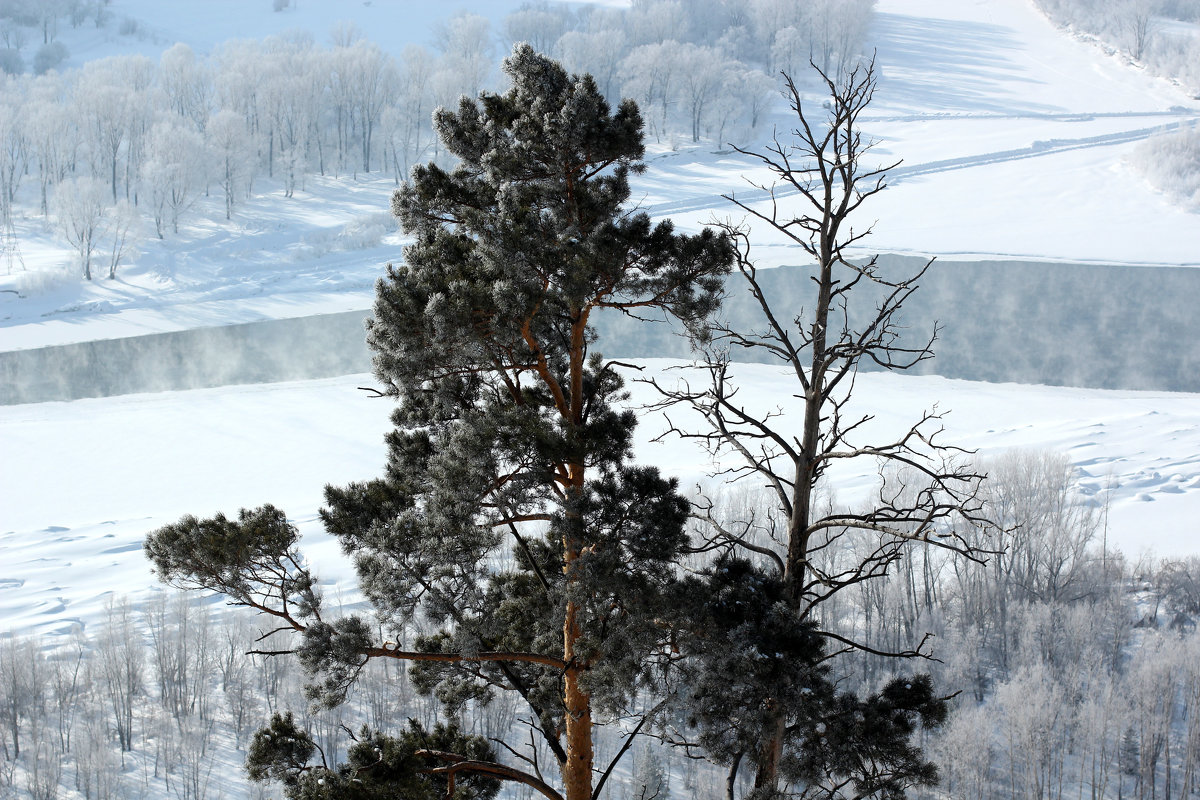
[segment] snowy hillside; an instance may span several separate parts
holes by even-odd
[[[1200,215],[1150,185],[1132,160],[1140,142],[1200,122],[1200,98],[1113,51],[1054,27],[1029,0],[879,0],[866,43],[876,54],[878,90],[862,121],[880,163],[903,162],[854,223],[874,227],[862,250],[985,265],[990,278],[1016,261],[1033,297],[1050,282],[1036,272],[1049,262],[1078,274],[1188,272],[1200,266]],[[361,600],[350,565],[317,519],[324,486],[377,477],[384,463],[391,401],[372,396],[370,374],[319,379],[0,406],[0,667],[14,662],[21,636],[34,635],[59,669],[73,646],[95,666],[117,642],[115,621],[128,597],[138,613],[124,644],[143,644],[137,626],[158,617],[183,642],[187,603],[167,601],[141,550],[146,533],[188,514],[203,516],[271,503],[285,510],[304,536],[303,548],[332,606]],[[1064,454],[1074,468],[1073,484],[1058,498],[1096,524],[1104,562],[1085,576],[1108,592],[1084,612],[1013,603],[1011,622],[964,633],[926,601],[885,599],[912,617],[880,616],[862,627],[937,627],[946,661],[930,668],[939,682],[973,688],[987,718],[971,706],[933,746],[969,765],[985,753],[980,788],[1004,765],[1015,796],[1023,748],[999,741],[998,726],[1023,724],[1017,710],[1066,708],[1066,679],[1025,667],[1045,657],[1070,674],[1072,697],[1084,695],[1073,664],[1054,655],[1092,637],[1069,657],[1102,671],[1145,642],[1175,655],[1138,664],[1195,665],[1195,641],[1149,631],[1175,607],[1141,581],[1161,556],[1175,559],[1176,576],[1200,550],[1200,394],[989,383],[874,372],[859,375],[848,414],[871,416],[858,434],[869,440],[903,432],[929,408],[944,412],[945,442],[967,448],[985,470],[1013,449]],[[388,211],[395,174],[354,169],[337,174],[257,177],[226,219],[232,201],[212,182],[174,232],[157,237],[147,219],[136,248],[113,279],[81,280],[75,254],[49,214],[42,215],[33,169],[20,188],[0,261],[0,352],[368,309],[385,262],[399,259],[405,241]],[[466,0],[438,5],[389,0],[344,3],[319,0],[110,0],[103,25],[59,23],[67,70],[113,55],[138,54],[155,61],[179,42],[205,60],[235,38],[319,43],[362,35],[399,60],[409,45],[436,48],[451,13],[480,14],[495,56],[507,49],[503,21],[521,0]],[[266,790],[247,788],[242,771],[246,735],[282,700],[259,690],[281,659],[260,659],[237,704],[210,664],[192,686],[210,689],[216,711],[169,714],[161,686],[139,695],[138,746],[117,756],[99,676],[78,708],[102,709],[82,722],[59,798],[267,797]],[[735,214],[724,193],[754,204],[765,171],[726,147],[672,130],[648,143],[646,172],[633,178],[639,207],[690,231]],[[718,495],[740,491],[710,477],[720,466],[690,444],[667,436],[643,378],[674,379],[683,361],[647,357],[626,370],[639,427],[636,460]],[[1086,746],[1098,747],[1107,766],[1140,718],[1124,711],[1077,738],[1085,749],[1067,765],[1066,732],[1059,741],[1058,789],[1084,792]],[[796,419],[794,389],[775,367],[736,365],[744,399]],[[1133,358],[1166,358],[1139,339],[1138,319],[1161,314],[1115,291],[1095,318],[1115,329]],[[829,475],[829,501],[852,507],[876,490],[876,464],[865,461]],[[672,796],[723,797],[723,773],[677,764]],[[0,797],[25,796],[41,751],[36,741],[18,763],[3,751]],[[383,683],[370,689],[394,718],[434,719],[433,705]],[[758,229],[754,245],[763,266],[787,268],[807,263],[799,249]],[[794,122],[778,100],[741,142],[761,148],[774,128],[784,139]],[[1115,695],[1159,686],[1140,665],[1125,676],[1089,677]],[[624,781],[648,762],[633,752],[603,797],[624,798]],[[631,6],[621,0],[580,2],[571,8],[596,15]],[[244,654],[245,627],[224,640],[230,662]],[[513,726],[501,706],[482,725],[503,735]],[[113,780],[107,792],[80,783],[88,768]],[[960,576],[952,559],[935,565],[944,587]],[[336,741],[342,716],[315,721]],[[1005,650],[1004,673],[987,662],[991,646]],[[12,711],[15,732],[23,719],[34,739],[33,713]],[[864,660],[852,680],[876,681]],[[1200,694],[1193,689],[1191,718],[1200,721]],[[1006,359],[1002,342],[988,358]]]
[[[305,550],[323,578],[342,581],[343,591],[353,591],[352,573],[316,519],[324,485],[374,478],[383,467],[390,404],[357,388],[372,385],[368,374],[334,379],[0,407],[0,437],[7,453],[0,466],[5,511],[0,543],[6,564],[0,574],[0,618],[18,630],[63,631],[73,622],[95,619],[112,591],[137,593],[154,584],[140,546],[145,533],[189,513],[202,516],[270,503],[286,510],[306,535]],[[1200,403],[1194,395],[1086,390],[980,383],[871,373],[859,378],[858,406],[877,414],[875,441],[900,432],[933,403],[946,412],[947,442],[978,449],[982,459],[1015,447],[1065,451],[1080,470],[1079,492],[1110,505],[1108,544],[1134,557],[1148,550],[1161,557],[1196,553],[1200,530]],[[678,477],[684,487],[708,481],[707,457],[687,442],[651,442],[663,425],[652,418],[643,423],[637,459]],[[738,367],[747,394],[763,409],[796,407],[795,399],[780,394],[781,372],[759,364]],[[830,479],[839,502],[851,504],[868,496],[874,483],[873,463],[865,462]],[[649,361],[646,375],[670,379],[669,362]],[[634,402],[649,403],[654,396],[636,383]]]
[[[242,507],[274,504],[298,527],[329,608],[362,601],[349,563],[317,519],[325,487],[378,476],[392,403],[371,394],[371,374],[0,406],[0,798],[144,800],[278,797],[277,788],[248,786],[242,766],[249,734],[277,708],[295,708],[335,759],[344,754],[343,728],[437,717],[436,703],[369,670],[348,706],[318,716],[299,698],[294,661],[245,654],[254,620],[223,616],[216,600],[178,601],[156,582],[141,547],[147,533],[186,516],[234,515]],[[964,689],[946,734],[929,736],[928,749],[951,768],[926,798],[1022,796],[1026,784],[1053,774],[1061,797],[1200,786],[1200,641],[1180,635],[1200,618],[1200,394],[974,382],[926,374],[860,374],[845,419],[870,417],[856,434],[865,440],[888,440],[930,410],[944,413],[944,441],[966,449],[965,459],[1013,479],[1014,449],[1053,471],[1063,455],[1063,491],[1048,489],[1070,521],[1045,538],[1049,548],[1083,543],[1101,556],[1061,553],[1065,584],[1088,583],[1085,603],[1031,601],[1035,591],[929,548],[896,566],[875,597],[846,599],[841,620],[887,650],[915,631],[936,632],[936,685]],[[1113,275],[1192,275],[1200,267],[1200,215],[1152,185],[1136,163],[1140,145],[1200,121],[1200,97],[1091,39],[1054,27],[1030,0],[878,0],[865,48],[875,52],[878,89],[862,120],[879,164],[903,161],[853,223],[874,228],[862,251],[937,257],[987,313],[961,302],[973,334],[996,346],[960,354],[949,341],[943,353],[981,375],[1006,374],[991,362],[1025,361],[1064,384],[1081,375],[1046,354],[1081,330],[1110,329],[1074,357],[1123,372],[1115,356],[1192,369],[1192,282],[1152,281],[1151,289],[1131,287]],[[0,352],[370,309],[382,265],[399,258],[405,240],[388,211],[399,168],[326,168],[324,151],[299,181],[281,162],[224,192],[216,178],[198,192],[176,232],[146,215],[135,245],[113,279],[79,277],[78,257],[51,213],[41,213],[37,174],[29,165],[0,252]],[[158,65],[170,47],[176,64],[222,65],[247,97],[270,81],[238,66],[233,39],[255,53],[325,59],[334,41],[412,65],[440,53],[427,83],[463,77],[445,50],[451,13],[468,19],[491,61],[476,60],[484,85],[496,85],[494,61],[510,47],[506,18],[522,0],[112,0],[57,28],[62,70],[80,70],[112,55],[139,55]],[[694,137],[678,125],[682,107],[648,111],[647,173],[635,176],[634,199],[655,218],[670,218],[686,231],[735,215],[723,193],[761,204],[761,168],[711,137]],[[684,364],[651,356],[625,368],[639,419],[636,459],[718,498],[747,496],[712,477],[720,465],[690,443],[664,436],[665,421],[642,377],[671,383]],[[663,797],[725,798],[725,768],[632,750],[600,798],[622,800],[656,769],[671,778]],[[798,426],[798,402],[788,375],[765,365],[735,365],[741,400]],[[58,83],[0,76],[0,141]],[[877,487],[877,463],[831,471],[824,500],[850,508],[869,500]],[[777,99],[752,126],[740,121],[737,144],[763,147],[774,129],[785,141],[794,121]],[[1037,312],[1063,312],[1043,335],[1055,338],[1044,351],[1006,343],[1000,320],[1038,330]],[[463,713],[487,735],[509,736],[518,712],[503,702]],[[768,230],[754,230],[762,266],[791,267],[807,260]],[[632,6],[628,0],[571,0],[572,19],[592,19],[597,31]],[[140,664],[145,684],[127,689],[131,726],[122,729],[117,708],[122,681],[105,664]],[[46,669],[42,708],[18,708],[18,674]],[[872,686],[883,678],[869,657],[839,663],[848,685]],[[1097,298],[1093,314],[1053,293],[1089,281]],[[720,47],[775,58],[744,30],[730,32]],[[654,20],[649,12],[637,24],[671,36],[681,8]],[[30,26],[18,55],[31,67],[43,32]],[[1022,275],[1022,309],[1005,306],[1018,294],[1001,295],[1004,276]],[[154,144],[161,156],[189,139],[173,127]],[[293,338],[269,353],[313,362]],[[618,750],[619,722],[600,735],[598,751]],[[0,68],[20,36],[1,27]],[[1042,548],[1036,524],[1012,552]],[[1148,751],[1165,716],[1166,756]],[[1170,308],[1154,307],[1153,294],[1169,282]],[[952,597],[952,612],[929,600],[934,592]],[[675,410],[671,421],[685,427],[699,422]],[[202,355],[227,362],[226,347]]]
[[[1177,88],[1057,31],[1024,0],[967,4],[945,0],[884,0],[871,33],[882,78],[867,123],[881,160],[905,159],[869,212],[879,218],[869,245],[880,251],[1014,256],[1084,262],[1195,265],[1200,242],[1198,219],[1147,188],[1124,161],[1131,146],[1161,126],[1197,118],[1199,103]],[[138,587],[149,581],[136,545],[146,530],[185,512],[203,513],[270,501],[312,521],[322,484],[370,476],[378,469],[386,407],[348,388],[369,381],[356,379],[0,409],[5,455],[0,480],[6,548],[19,553],[31,574],[6,582],[4,606],[13,625],[55,626],[104,595],[103,584]],[[38,218],[16,215],[26,269],[0,278],[21,293],[0,294],[0,347],[10,349],[368,307],[382,262],[398,257],[402,241],[386,212],[392,182],[385,177],[363,176],[357,181],[313,178],[290,199],[270,187],[243,204],[231,225],[211,214],[177,237],[145,241],[142,254],[116,281],[81,282],[61,275],[67,255]],[[1011,446],[1056,448],[1070,453],[1091,492],[1112,486],[1112,540],[1128,552],[1184,553],[1194,550],[1193,519],[1200,518],[1195,428],[1200,401],[1189,395],[1148,395],[978,385],[934,379],[872,376],[891,405],[901,392],[910,411],[936,403],[955,410],[950,429],[963,443],[992,452]],[[744,158],[705,147],[656,148],[635,190],[643,207],[693,227],[730,211],[720,196],[761,177]],[[82,32],[61,32],[81,58],[134,49],[149,53],[179,39],[203,52],[224,39],[232,16],[194,6],[117,1],[111,13],[139,21],[140,36],[89,38]],[[429,37],[436,17],[411,18],[397,3],[338,7],[390,51]],[[263,35],[298,26],[319,35],[334,22],[328,6],[303,2],[281,14],[259,10],[237,25],[242,34]],[[760,242],[769,263],[800,263],[796,251]],[[704,473],[691,456],[667,456],[688,482]],[[72,557],[82,541],[97,543],[90,557]],[[493,18],[510,6],[483,4]]]
[[[961,3],[948,0],[884,0],[870,34],[882,80],[864,126],[878,141],[879,162],[904,161],[891,175],[891,188],[865,210],[863,224],[875,221],[872,251],[1124,264],[1197,265],[1200,241],[1195,215],[1147,185],[1127,161],[1134,146],[1164,128],[1196,121],[1200,103],[1177,87],[1057,30],[1025,0]],[[355,180],[310,179],[288,199],[278,181],[259,180],[254,194],[226,224],[216,195],[200,199],[200,217],[175,238],[143,237],[139,254],[114,281],[80,282],[73,276],[70,249],[38,213],[16,211],[14,222],[24,266],[0,278],[0,349],[15,349],[181,328],[369,307],[371,286],[383,260],[398,257],[400,241],[386,215],[391,178],[359,175]],[[649,169],[634,188],[642,207],[692,228],[732,213],[721,193],[754,196],[744,181],[762,178],[746,158],[679,141],[650,146]],[[111,4],[113,17],[139,20],[151,34],[97,37],[84,28],[61,30],[61,37],[81,59],[131,50],[154,55],[179,39],[203,54],[221,40],[232,16],[189,11],[190,5],[118,2]],[[408,3],[337,6],[389,53],[430,38],[434,17],[411,18]],[[302,3],[279,14],[258,9],[239,31],[244,35],[264,35],[298,27],[324,42],[332,23],[329,5]],[[792,249],[763,237],[758,247],[766,265],[803,263]],[[494,18],[514,4],[484,3],[479,10]],[[790,123],[778,105],[770,122],[785,131]]]
[[[903,159],[886,192],[866,211],[878,220],[869,247],[886,252],[1019,257],[1062,261],[1196,266],[1200,235],[1197,217],[1149,188],[1125,162],[1131,147],[1163,127],[1196,120],[1200,103],[1175,86],[1055,29],[1027,1],[883,0],[870,35],[882,80],[866,121],[880,160]],[[385,407],[346,389],[362,379],[1,409],[5,457],[1,485],[5,545],[39,559],[40,548],[103,538],[91,558],[106,557],[120,572],[95,572],[95,561],[59,556],[45,563],[50,585],[15,577],[4,590],[12,623],[40,626],[73,613],[76,592],[95,601],[105,590],[84,576],[128,575],[118,585],[138,588],[148,580],[135,546],[146,529],[184,512],[204,512],[271,500],[311,520],[322,483],[366,476],[376,471]],[[85,283],[66,275],[69,253],[39,216],[17,212],[15,222],[25,267],[0,278],[0,346],[9,349],[370,307],[373,283],[385,260],[398,258],[402,240],[386,212],[392,181],[380,175],[311,179],[289,199],[268,180],[225,224],[215,197],[203,201],[203,215],[176,237],[144,240],[141,253],[117,280]],[[913,408],[937,403],[955,409],[962,442],[992,451],[1012,445],[1066,449],[1091,482],[1114,486],[1113,540],[1128,551],[1191,552],[1194,519],[1200,517],[1193,422],[1200,400],[1188,395],[1147,395],[975,385],[931,379],[877,378],[889,403],[902,391]],[[232,34],[261,36],[297,27],[322,38],[333,23],[348,17],[390,52],[429,39],[438,19],[429,11],[414,19],[407,3],[338,5],[301,2],[283,12],[213,13],[214,5],[115,1],[111,13],[138,22],[132,35],[62,30],[76,61],[124,51],[154,55],[179,40],[204,53]],[[656,145],[634,190],[643,207],[692,229],[731,212],[721,193],[755,196],[744,184],[762,177],[745,158],[709,147]],[[797,251],[764,238],[757,245],[767,264],[803,263]],[[353,417],[351,434],[315,427],[311,420],[335,421]],[[473,8],[496,20],[516,3],[486,3]],[[683,476],[690,481],[702,472],[685,456]],[[221,463],[229,459],[247,472],[234,478]],[[290,435],[292,428],[308,430],[317,442]],[[200,424],[193,403],[212,421]],[[777,108],[776,124],[790,124]]]

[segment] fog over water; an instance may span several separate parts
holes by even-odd
[[[1200,271],[1188,268],[1005,261],[936,261],[930,266],[899,316],[903,347],[920,347],[938,325],[933,359],[918,365],[912,372],[973,380],[1103,388],[1200,392],[1200,318],[1195,313],[1195,299],[1200,297]],[[758,272],[759,280],[777,315],[783,316],[811,308],[814,298],[805,268],[784,268]],[[613,356],[687,355],[685,343],[657,331],[639,338],[628,320],[613,325],[621,335],[608,335]],[[762,325],[750,297],[734,276],[724,312],[737,328]],[[850,325],[859,328],[873,317],[883,289],[864,280],[851,292]],[[897,282],[916,274],[925,262],[918,258],[885,254],[879,260],[881,277]]]
[[[901,315],[905,345],[917,345],[939,324],[934,358],[913,370],[956,378],[1101,388],[1200,391],[1200,317],[1194,313],[1194,298],[1200,297],[1200,269],[1114,266],[1002,261],[935,261]],[[363,335],[364,310],[0,353],[0,403],[13,404],[141,392],[327,377],[370,371],[370,356]],[[610,357],[690,356],[689,345],[666,325],[648,323],[612,314],[599,318],[597,349]],[[786,267],[758,274],[777,313],[798,313],[811,303],[806,269]],[[723,312],[735,326],[754,327],[758,319],[738,276],[733,276]],[[856,287],[849,312],[852,324],[873,313],[880,289],[863,283]],[[924,262],[911,257],[887,256],[880,259],[884,275],[895,280],[916,273]]]

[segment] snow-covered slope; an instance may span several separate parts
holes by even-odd
[[[316,519],[323,486],[378,476],[385,460],[383,441],[392,404],[358,389],[372,381],[367,375],[326,380],[163,393],[0,408],[0,499],[0,617],[9,628],[64,631],[70,621],[95,619],[112,593],[140,595],[155,583],[140,549],[144,534],[187,513],[203,516],[271,503],[285,510],[305,534],[304,550],[323,579],[337,580],[348,598],[354,593],[351,571]],[[946,442],[978,449],[983,459],[1011,448],[1044,448],[1067,452],[1080,469],[1079,490],[1097,501],[1110,500],[1108,543],[1134,557],[1148,551],[1164,557],[1194,552],[1200,540],[1200,399],[1196,395],[1070,389],[982,383],[871,373],[859,376],[856,407],[878,416],[865,436],[896,435],[935,403],[946,412]],[[679,478],[684,488],[708,480],[707,457],[688,442],[649,440],[663,428],[661,416],[645,416],[636,458]],[[785,374],[764,365],[743,365],[735,370],[744,393],[766,409],[795,407]],[[839,502],[852,504],[874,485],[873,463],[866,461],[830,480]],[[643,376],[671,380],[670,362],[650,360]],[[653,400],[648,387],[633,383],[635,404]],[[674,413],[673,421],[688,425],[686,414]]]
[[[881,82],[866,122],[881,160],[903,159],[889,190],[864,209],[861,225],[878,219],[870,246],[876,250],[1132,264],[1200,265],[1200,220],[1146,186],[1123,161],[1133,144],[1161,127],[1196,118],[1200,104],[1177,88],[1052,28],[1026,0],[881,0],[875,33]],[[144,532],[185,513],[206,514],[269,501],[284,507],[311,533],[322,486],[377,474],[388,405],[356,391],[369,377],[0,408],[0,617],[14,627],[57,628],[68,618],[89,616],[105,592],[141,592],[152,580],[137,548]],[[371,177],[355,182],[312,179],[291,199],[267,181],[228,226],[215,200],[179,238],[144,243],[142,256],[117,279],[86,284],[62,276],[68,253],[36,217],[16,219],[27,270],[1,276],[0,350],[367,307],[383,261],[399,257],[401,240],[386,216],[389,180]],[[974,384],[934,378],[869,375],[860,382],[860,397],[892,425],[935,403],[954,410],[948,426],[956,441],[991,452],[1014,446],[1064,449],[1081,469],[1084,490],[1099,494],[1112,487],[1111,539],[1133,555],[1149,547],[1161,554],[1192,552],[1200,508],[1200,397]],[[295,8],[274,15],[266,3],[113,1],[113,14],[137,20],[145,35],[115,39],[65,31],[76,59],[134,49],[154,55],[178,39],[204,52],[227,36],[259,36],[296,26],[323,40],[333,20],[351,19],[389,50],[429,39],[433,17],[400,0],[337,4],[300,0]],[[741,190],[753,167],[734,154],[658,146],[635,190],[643,207],[692,227],[731,212],[719,194]],[[700,458],[679,446],[658,448],[646,443],[639,455],[688,481],[701,477]],[[764,367],[745,368],[763,398],[786,400],[786,393]],[[759,249],[770,264],[800,263],[795,249],[765,239]],[[346,577],[328,541],[312,549],[327,574]],[[862,491],[868,474],[842,475],[838,493]],[[468,4],[496,19],[516,1]],[[786,131],[788,116],[777,112],[775,122]]]
[[[1117,55],[1106,55],[1094,44],[1077,40],[1054,28],[1027,0],[881,0],[877,28],[878,59],[883,75],[868,127],[881,138],[881,151],[905,160],[889,190],[870,213],[880,218],[872,246],[883,250],[987,254],[1111,263],[1200,264],[1200,219],[1156,193],[1124,162],[1134,143],[1170,126],[1197,119],[1200,102],[1169,82],[1146,74]]]
[[[865,123],[881,162],[904,161],[891,175],[891,188],[862,210],[859,225],[875,224],[875,235],[865,245],[875,251],[1129,264],[1200,265],[1200,220],[1148,186],[1125,161],[1135,144],[1165,127],[1197,120],[1200,103],[1179,89],[1056,29],[1025,0],[881,0],[872,36],[881,80]],[[259,191],[227,225],[216,198],[209,198],[203,218],[174,239],[145,241],[141,256],[114,281],[81,282],[64,274],[71,255],[38,216],[16,216],[26,270],[0,276],[1,350],[191,327],[368,307],[371,285],[385,259],[399,257],[400,240],[385,216],[391,180],[374,176],[355,181],[310,180],[292,199],[270,181],[258,181]],[[112,14],[140,22],[144,35],[99,37],[85,28],[61,31],[78,58],[134,49],[155,54],[180,39],[204,53],[228,35],[259,36],[299,27],[324,42],[334,21],[351,20],[393,53],[409,42],[428,42],[436,23],[435,13],[401,1],[341,4],[306,2],[276,14],[266,4],[237,4],[238,14],[213,12],[214,3],[114,1]],[[752,196],[743,178],[762,178],[748,159],[705,146],[671,149],[665,144],[650,148],[650,170],[635,185],[635,198],[652,213],[694,228],[733,211],[719,195],[733,191]],[[763,233],[757,246],[765,265],[802,263],[796,249]],[[496,19],[518,4],[514,1],[469,6]],[[780,107],[771,120],[784,133],[792,122]]]

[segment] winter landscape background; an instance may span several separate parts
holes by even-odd
[[[752,200],[765,173],[727,146],[759,147],[791,124],[772,77],[780,68],[801,76],[810,56],[829,69],[874,51],[880,87],[863,120],[881,162],[904,161],[856,223],[875,227],[862,252],[939,259],[908,321],[917,332],[943,323],[930,375],[862,374],[853,399],[880,432],[901,430],[936,403],[950,441],[972,449],[994,480],[996,507],[1023,526],[986,568],[919,551],[891,578],[829,613],[876,644],[905,643],[933,631],[938,686],[961,692],[949,727],[925,742],[943,766],[943,782],[928,797],[1180,797],[1195,793],[1200,751],[1200,557],[1200,409],[1195,296],[1200,254],[1200,6],[1188,2],[948,0],[567,3],[473,2],[430,7],[403,2],[41,2],[0,4],[0,183],[6,221],[0,267],[0,418],[0,702],[0,797],[269,797],[277,789],[247,783],[240,768],[248,735],[277,707],[300,712],[332,755],[346,749],[340,726],[436,719],[436,703],[409,690],[402,676],[371,673],[344,709],[309,715],[292,663],[243,655],[256,621],[213,602],[193,603],[157,584],[140,550],[144,534],[189,512],[201,516],[269,502],[290,511],[330,598],[358,603],[352,571],[316,519],[323,485],[372,478],[383,464],[389,402],[359,388],[373,385],[354,337],[383,267],[405,244],[388,211],[388,195],[412,164],[440,157],[428,120],[433,107],[499,84],[498,60],[521,38],[595,76],[610,96],[638,99],[648,121],[648,170],[633,185],[641,207],[690,231],[735,214],[722,193]],[[650,745],[635,751],[605,797],[723,797],[723,773]],[[668,332],[613,323],[603,332],[606,355],[637,357],[646,374],[670,378],[684,350]],[[714,464],[684,442],[654,440],[664,423],[646,414],[636,456],[689,484],[707,483]],[[773,367],[748,363],[735,372],[763,409],[795,405]],[[784,242],[764,239],[755,248],[781,275],[778,292],[803,292],[790,272],[805,260]],[[849,470],[830,479],[830,501],[854,505],[872,492],[874,472]],[[501,703],[467,712],[470,729],[502,737],[518,712]],[[310,331],[191,332],[304,319]],[[890,667],[862,657],[848,680],[875,686]],[[754,486],[716,487],[732,509],[755,505]],[[52,384],[40,401],[15,404],[36,381]],[[646,387],[634,383],[632,404],[650,402]]]

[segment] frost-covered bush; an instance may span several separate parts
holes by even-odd
[[[33,69],[36,74],[41,75],[56,68],[70,56],[65,45],[58,41],[53,41],[40,47],[35,55],[33,62]]]
[[[24,72],[25,66],[19,50],[12,48],[0,49],[0,72],[7,75],[17,75]]]
[[[297,261],[321,257],[332,252],[343,252],[361,250],[379,246],[385,236],[396,232],[395,220],[388,211],[375,214],[364,215],[347,222],[341,229],[321,231],[304,238],[303,246],[295,255]]]
[[[28,297],[51,293],[78,281],[75,271],[64,264],[48,268],[20,270],[19,266],[12,271],[11,276],[6,275],[4,288],[15,292],[18,297]],[[6,294],[2,296],[12,298],[13,294]]]
[[[1179,80],[1195,94],[1200,95],[1200,37],[1173,34],[1164,32],[1153,39],[1147,59],[1156,71]]]
[[[1190,206],[1200,208],[1200,129],[1188,128],[1177,132],[1158,136],[1148,140],[1137,147],[1131,157],[1131,164],[1143,174],[1152,185],[1171,196],[1181,200]]]

